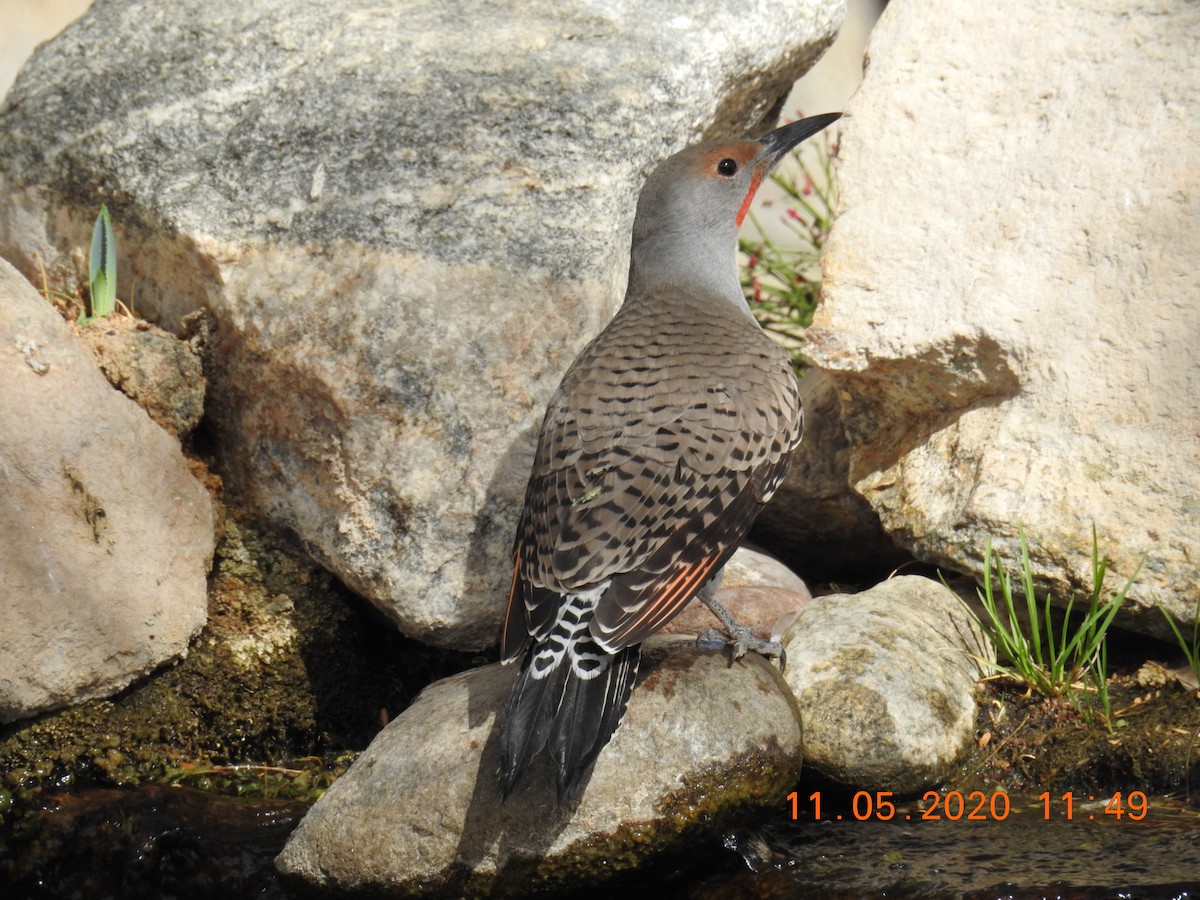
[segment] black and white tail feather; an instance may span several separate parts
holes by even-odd
[[[622,720],[638,672],[640,645],[630,646],[614,654],[607,652],[591,637],[589,626],[597,603],[608,584],[595,590],[567,595],[549,632],[526,653],[506,708],[501,734],[501,790],[506,799],[533,758],[546,747],[554,764],[558,799],[560,804],[577,788],[582,775],[609,740]]]

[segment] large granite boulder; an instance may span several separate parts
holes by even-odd
[[[446,646],[478,648],[495,642],[511,567],[506,558],[544,404],[576,351],[604,325],[622,297],[635,195],[651,165],[691,140],[766,127],[790,86],[832,39],[844,10],[841,2],[772,0],[748,8],[710,0],[624,5],[529,0],[519,4],[268,0],[248,5],[230,0],[116,0],[97,4],[27,64],[0,113],[0,253],[31,274],[40,253],[54,279],[74,278],[98,203],[109,202],[121,251],[119,281],[137,284],[138,309],[169,327],[204,305],[218,318],[210,409],[224,475],[233,487],[302,539],[313,555],[415,637]]]
[[[104,379],[91,353],[77,342],[68,325],[19,273],[0,259],[0,723],[114,692],[156,667],[187,652],[188,642],[206,622],[207,577],[214,547],[214,522],[210,497],[190,471],[177,440]]]
[[[899,544],[922,559],[978,575],[988,535],[1010,563],[1018,556],[1018,527],[1024,527],[1040,584],[1062,597],[1090,592],[1092,525],[1112,562],[1114,590],[1146,559],[1132,595],[1140,612],[1130,625],[1164,634],[1155,595],[1190,624],[1200,587],[1200,371],[1200,114],[1200,4],[1170,0],[1148,6],[1105,0],[965,4],[936,0],[890,4],[872,35],[865,78],[843,120],[838,172],[841,204],[825,258],[824,301],[808,334],[807,353],[834,379],[850,441],[849,477]]]

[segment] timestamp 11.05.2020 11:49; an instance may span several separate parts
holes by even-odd
[[[913,807],[898,807],[893,800],[893,792],[860,790],[854,793],[846,810],[831,813],[822,807],[821,791],[813,792],[807,799],[811,807],[802,807],[799,792],[787,794],[792,820],[799,820],[802,816],[811,821],[889,821],[895,819],[906,821],[1002,821],[1010,815],[1012,808],[1008,794],[1003,791],[986,792],[927,791]],[[1149,802],[1145,792],[1136,790],[1126,793],[1118,791],[1108,798],[1087,796],[1086,800],[1070,791],[1056,797],[1047,791],[1038,796],[1043,819],[1072,821],[1083,818],[1083,812],[1076,810],[1076,803],[1103,801],[1104,806],[1086,814],[1088,820],[1107,817],[1120,821],[1138,822],[1144,819],[1149,811]]]

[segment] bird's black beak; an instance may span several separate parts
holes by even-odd
[[[779,128],[758,139],[764,150],[760,159],[768,160],[771,166],[775,165],[783,156],[807,138],[819,132],[840,118],[842,113],[826,113],[802,119]]]

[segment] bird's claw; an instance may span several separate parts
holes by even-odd
[[[739,622],[729,613],[713,591],[705,591],[701,596],[702,600],[726,628],[726,635],[722,636],[717,629],[707,629],[697,640],[697,646],[713,646],[714,638],[731,647],[733,661],[740,658],[749,650],[753,650],[760,655],[780,660],[780,672],[786,668],[786,654],[781,642],[761,639],[754,635],[750,627]]]
[[[696,645],[703,649],[719,649],[729,646],[731,653],[731,662],[744,656],[749,650],[767,658],[779,660],[781,673],[786,668],[786,652],[781,642],[761,639],[754,635],[750,627],[746,625],[737,624],[726,634],[715,628],[707,629],[696,638]]]

